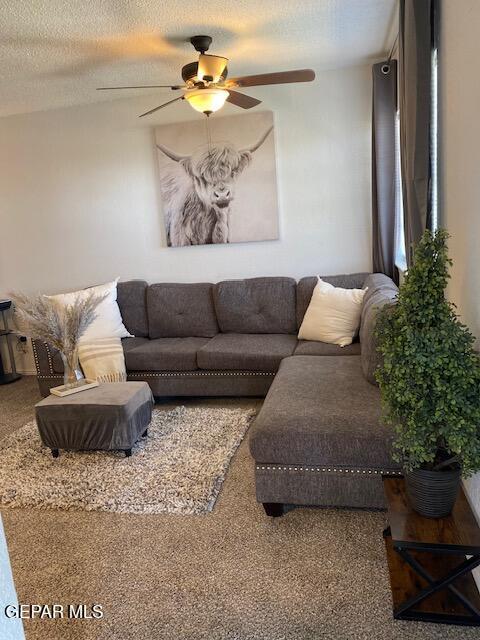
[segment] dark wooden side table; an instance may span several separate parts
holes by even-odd
[[[475,626],[480,626],[480,595],[471,572],[480,562],[480,529],[462,488],[451,515],[445,518],[433,519],[422,517],[409,507],[403,478],[384,476],[383,481],[388,508],[389,525],[384,532],[392,595],[394,618],[401,619]]]
[[[1,355],[0,353],[0,385],[11,383],[21,378],[21,375],[16,372],[14,356],[12,346],[10,340],[11,330],[9,330],[5,313],[11,306],[11,300],[0,300],[0,313],[2,318],[3,326],[0,326],[0,337],[5,337],[7,343],[11,369],[11,373],[5,373]]]

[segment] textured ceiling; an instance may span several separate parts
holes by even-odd
[[[106,85],[174,83],[180,81],[180,66],[196,59],[196,53],[187,41],[191,35],[207,33],[215,38],[210,51],[230,58],[229,75],[250,74],[309,66],[317,71],[364,63],[380,57],[391,46],[394,30],[396,0],[45,0],[0,0],[0,115],[34,111],[136,95],[131,92],[96,92],[94,87]],[[166,88],[159,97],[167,99],[171,96]]]

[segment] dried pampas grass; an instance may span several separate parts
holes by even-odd
[[[62,306],[46,296],[42,295],[28,296],[24,294],[15,292],[10,295],[14,304],[14,318],[18,333],[22,333],[33,339],[37,339],[47,342],[64,354],[72,353],[76,350],[79,340],[96,317],[95,311],[99,304],[104,300],[105,296],[96,296],[92,293],[85,297],[77,297],[71,305]]]

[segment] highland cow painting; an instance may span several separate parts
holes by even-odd
[[[235,243],[278,239],[278,215],[274,131],[272,111],[234,116],[214,116],[210,118],[208,133],[204,117],[193,121],[159,126],[154,130],[160,171],[160,187],[168,246],[174,247],[194,245]]]

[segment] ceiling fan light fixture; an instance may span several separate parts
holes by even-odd
[[[198,62],[198,66],[197,77],[199,81],[206,82],[217,83],[226,77],[225,70],[228,62],[227,58],[219,56],[204,54],[200,54]]]
[[[186,93],[185,98],[194,109],[201,113],[214,113],[223,107],[229,95],[228,90],[213,88],[211,89],[200,89],[189,92]]]

